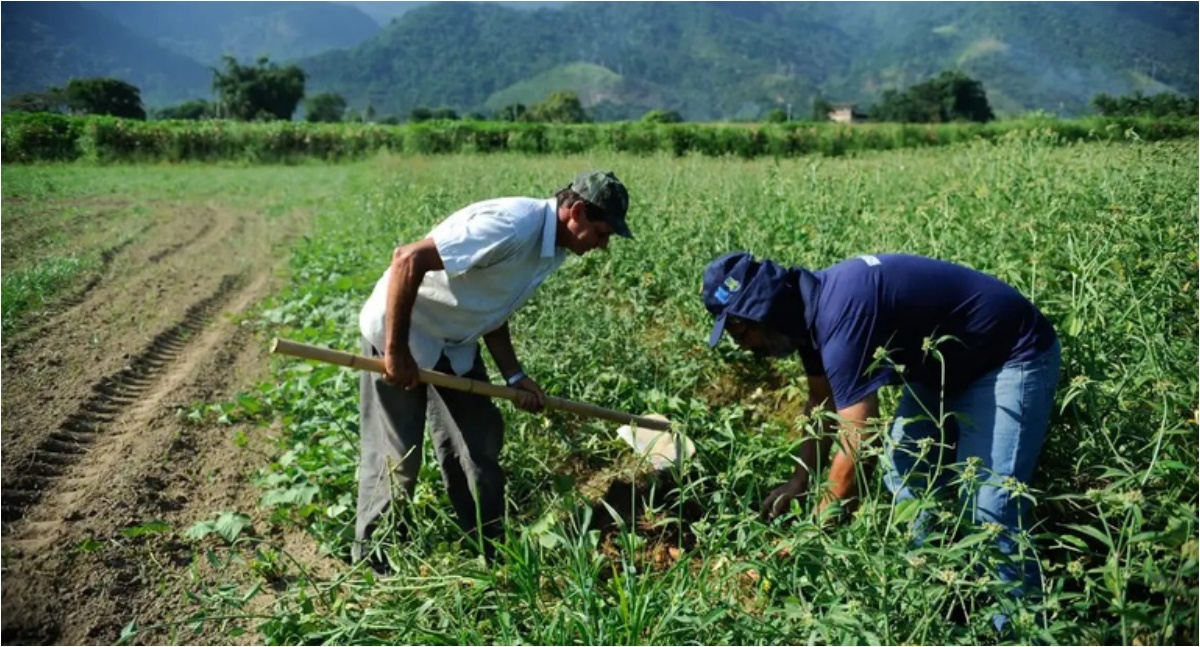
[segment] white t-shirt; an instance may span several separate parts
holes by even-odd
[[[446,354],[456,374],[464,374],[473,366],[479,338],[503,325],[515,310],[525,303],[549,274],[564,262],[566,250],[555,247],[556,223],[556,200],[513,197],[490,200],[469,205],[450,216],[430,232],[446,269],[425,274],[413,308],[408,344],[419,367],[432,369],[442,353]],[[362,333],[380,352],[384,350],[387,294],[391,270],[389,265],[360,312],[359,324]]]

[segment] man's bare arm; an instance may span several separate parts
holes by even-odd
[[[385,379],[390,383],[407,388],[414,388],[419,384],[417,367],[408,344],[412,310],[425,273],[444,269],[443,261],[432,238],[426,238],[419,241],[398,247],[394,250],[387,296],[384,357]]]
[[[522,371],[512,343],[509,325],[507,320],[502,326],[484,335],[484,340],[492,356],[506,381]],[[511,385],[527,394],[515,403],[520,408],[527,411],[536,412],[544,409],[545,399],[545,394],[539,385],[530,376],[524,376],[518,381]]]
[[[813,472],[819,471],[832,445],[834,421],[823,414],[827,411],[833,412],[832,392],[827,378],[823,376],[808,376],[808,396],[804,411],[805,416],[821,416],[821,427],[825,432],[817,437],[807,436],[802,439],[798,451],[796,468],[791,478],[785,483],[771,492],[764,501],[761,509],[764,517],[770,519],[786,512],[792,500],[802,499],[806,496]]]
[[[830,489],[820,506],[819,511],[835,500],[847,502],[857,497],[859,493],[856,468],[861,446],[868,435],[867,428],[869,421],[878,418],[879,412],[878,398],[876,393],[872,393],[859,402],[838,410],[838,415],[842,419],[843,431],[837,452],[832,462],[829,475]]]

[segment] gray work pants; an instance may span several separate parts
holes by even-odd
[[[503,420],[497,407],[485,396],[425,385],[409,390],[387,383],[379,373],[363,372],[360,377],[361,450],[358,477],[357,523],[352,557],[357,562],[369,548],[372,531],[390,505],[395,505],[394,513],[398,513],[400,505],[412,496],[422,462],[422,451],[427,412],[431,420],[431,431],[444,482],[461,528],[472,537],[480,527],[486,539],[501,535],[504,510],[505,475],[499,463],[504,431]],[[487,373],[481,355],[477,355],[474,365],[465,377],[487,381]],[[372,357],[382,356],[365,337],[362,341],[363,354]],[[449,361],[443,354],[434,370],[452,373]]]

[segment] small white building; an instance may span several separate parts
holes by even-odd
[[[849,103],[844,104],[834,104],[831,110],[827,113],[830,121],[849,124],[865,122],[869,116],[867,114],[858,110],[855,104]]]

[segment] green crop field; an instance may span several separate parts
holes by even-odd
[[[1054,146],[1032,138],[932,152],[892,152],[853,159],[738,162],[696,159],[461,157],[422,159],[387,158],[363,167],[367,185],[318,221],[308,243],[294,251],[294,285],[264,315],[282,336],[354,350],[357,310],[398,242],[419,238],[445,214],[484,195],[547,194],[580,166],[611,166],[629,183],[636,241],[616,241],[608,252],[570,261],[512,321],[519,355],[549,393],[631,411],[662,413],[681,423],[700,448],[676,495],[656,490],[651,506],[618,530],[602,529],[587,487],[629,476],[625,452],[608,425],[565,416],[535,417],[507,408],[511,532],[504,569],[486,572],[457,539],[431,452],[414,506],[419,532],[388,550],[398,576],[375,580],[363,572],[333,587],[312,582],[281,598],[266,633],[278,641],[483,643],[970,643],[990,640],[987,619],[999,602],[979,565],[987,557],[985,532],[963,528],[919,549],[910,545],[905,525],[876,481],[868,504],[841,528],[822,530],[801,510],[781,523],[762,524],[751,508],[792,470],[788,449],[808,422],[797,418],[805,383],[798,363],[759,364],[726,345],[713,352],[704,345],[709,321],[698,299],[700,270],[714,256],[734,248],[816,268],[862,252],[907,251],[958,261],[1000,276],[1031,297],[1056,322],[1065,350],[1058,405],[1035,485],[1038,524],[1032,531],[1045,574],[1043,594],[1017,612],[1019,639],[1058,642],[1188,642],[1196,637],[1197,157],[1192,144]],[[346,553],[354,513],[357,407],[354,375],[340,369],[280,361],[278,385],[262,392],[263,403],[288,421],[289,453],[261,479],[282,517],[306,525],[331,552]]]
[[[569,260],[511,321],[518,357],[549,394],[628,411],[666,414],[695,441],[699,453],[681,472],[650,478],[635,464],[611,424],[562,414],[529,415],[505,404],[509,515],[504,565],[488,570],[456,528],[430,445],[412,509],[414,535],[384,547],[396,575],[384,577],[347,565],[336,578],[318,577],[269,540],[226,533],[246,555],[223,566],[230,585],[197,587],[195,622],[254,628],[268,644],[401,644],[776,644],[805,643],[974,644],[1000,641],[1084,644],[1195,644],[1197,637],[1198,346],[1197,155],[1196,141],[1068,143],[1036,131],[940,148],[773,160],[603,153],[585,156],[456,155],[421,157],[384,155],[337,167],[337,191],[325,186],[310,230],[291,247],[289,285],[258,311],[260,343],[276,336],[358,352],[357,312],[398,244],[420,238],[443,217],[474,200],[503,195],[548,196],[581,168],[612,168],[630,188],[632,241],[616,239],[607,251]],[[1037,503],[1029,539],[1044,572],[1040,590],[1017,603],[988,574],[990,534],[966,525],[949,501],[919,502],[940,511],[938,531],[917,548],[907,530],[918,507],[893,508],[877,474],[869,479],[865,504],[841,525],[822,526],[804,508],[768,524],[757,517],[757,503],[792,472],[789,451],[815,423],[800,416],[806,388],[799,361],[759,362],[725,342],[715,350],[705,344],[711,322],[699,299],[701,270],[716,255],[741,248],[784,263],[820,267],[863,253],[912,252],[964,263],[1009,281],[1053,320],[1063,343],[1063,371],[1047,443],[1030,495]],[[253,476],[274,524],[306,529],[313,544],[339,558],[348,554],[355,513],[358,411],[356,372],[280,357],[271,381],[234,399],[209,402],[190,413],[195,418],[282,427],[278,453]],[[995,636],[988,619],[1000,609],[1015,618],[1013,635]],[[321,167],[303,164],[297,196],[321,182]],[[278,167],[250,167],[241,180],[253,187],[255,174],[283,173]],[[249,606],[258,589],[275,588],[267,608]],[[897,394],[884,390],[883,415],[889,416]],[[179,173],[204,175],[210,167],[186,166]]]

